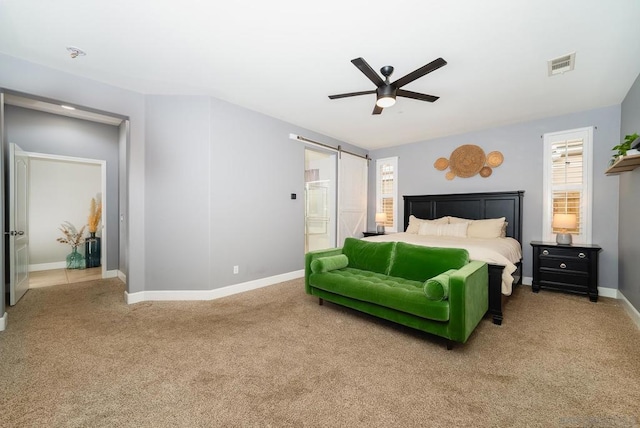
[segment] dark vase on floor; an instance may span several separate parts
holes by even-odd
[[[85,246],[86,268],[99,267],[101,264],[101,238],[95,236],[95,232],[92,232],[85,242]]]

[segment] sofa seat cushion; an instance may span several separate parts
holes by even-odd
[[[309,279],[311,286],[333,293],[347,297],[376,304],[420,317],[438,321],[449,321],[449,301],[428,301],[423,290],[424,282],[409,280],[402,278],[392,277],[377,273],[348,267],[343,269],[322,273],[312,273]]]

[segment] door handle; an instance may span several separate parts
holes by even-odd
[[[25,234],[25,232],[23,231],[17,231],[17,235],[21,236]]]
[[[7,233],[11,236],[21,236],[25,234],[25,232],[23,231],[11,231]]]

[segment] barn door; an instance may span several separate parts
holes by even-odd
[[[361,238],[363,233],[366,229],[367,209],[367,195],[368,169],[367,160],[360,157],[341,152],[338,161],[339,165],[338,170],[338,235],[337,246],[342,246],[346,237],[351,237]]]

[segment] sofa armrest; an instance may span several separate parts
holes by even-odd
[[[331,248],[333,249],[328,249],[309,252],[305,255],[305,290],[307,294],[311,294],[311,291],[309,281],[309,277],[311,273],[311,269],[310,266],[312,261],[318,258],[342,254],[342,248]]]
[[[488,267],[485,262],[475,261],[471,262],[450,275],[450,283],[449,298],[450,310],[449,333],[451,339],[464,343],[488,310]]]

